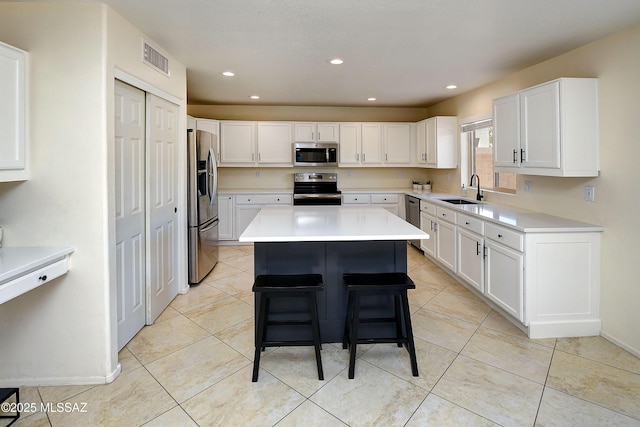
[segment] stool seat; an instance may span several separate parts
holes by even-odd
[[[355,361],[357,344],[368,343],[397,343],[398,347],[405,345],[409,353],[412,372],[413,376],[418,376],[418,369],[407,294],[407,289],[415,289],[415,284],[406,273],[392,272],[388,273],[348,273],[343,275],[343,281],[348,293],[347,315],[343,337],[343,349],[350,347],[349,378],[353,380],[355,372]],[[378,295],[388,295],[393,297],[393,313],[393,317],[361,317],[361,297],[373,297]],[[395,337],[379,335],[364,337],[359,336],[359,326],[365,323],[383,324],[388,323],[395,324]]]
[[[322,274],[291,274],[289,275],[258,275],[255,280],[252,289],[259,299],[256,303],[257,313],[254,362],[252,382],[257,382],[261,352],[267,347],[284,346],[314,346],[319,380],[323,380],[323,372],[320,352],[321,348],[321,343],[316,293],[324,289]],[[278,320],[270,320],[270,300],[280,298],[292,298],[290,297],[305,298],[308,303],[308,313],[309,320],[300,320],[297,316],[300,310],[298,306],[289,313],[278,312]],[[279,340],[267,339],[268,328],[278,326],[311,326],[313,340],[301,340],[289,339]],[[291,317],[287,318],[288,313]]]

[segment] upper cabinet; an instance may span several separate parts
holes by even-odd
[[[193,119],[195,123],[194,125],[191,121],[192,117],[188,117],[189,128],[209,132],[215,136],[214,141],[214,149],[216,157],[217,162],[220,163],[220,123],[218,120],[208,119]]]
[[[587,78],[560,78],[493,101],[494,141],[494,165],[497,171],[512,172],[524,174],[566,177],[589,177],[598,176],[599,164],[598,90],[597,79]]]
[[[411,123],[383,123],[383,139],[385,154],[385,164],[400,165],[407,166],[411,164],[412,158],[412,146],[415,124]]]
[[[294,123],[294,142],[338,142],[339,138],[339,125],[336,123],[327,123],[322,122],[318,123]]]
[[[457,149],[458,121],[456,116],[437,116],[418,122],[416,126],[417,150],[417,158],[418,166],[429,168],[436,168],[451,169],[457,167]]]
[[[292,127],[290,122],[254,122],[232,121],[221,121],[220,126],[220,166],[292,166]]]
[[[340,139],[339,146],[339,166],[379,166],[383,164],[382,124],[378,123],[363,123],[349,122],[339,124]]]
[[[0,95],[0,144],[0,182],[26,180],[29,176],[27,133],[27,109],[26,105],[27,93],[27,52],[21,50],[0,42]]]

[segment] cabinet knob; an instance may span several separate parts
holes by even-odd
[[[467,221],[465,221],[465,225],[469,225],[471,224]]]
[[[39,277],[39,280],[44,281],[48,280],[47,279],[47,275],[43,275]]]
[[[503,238],[503,235],[502,234],[498,234],[498,238]]]

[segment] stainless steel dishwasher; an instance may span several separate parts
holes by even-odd
[[[420,228],[420,199],[414,196],[406,195],[405,204],[406,220],[413,225],[418,228]],[[420,240],[409,240],[410,244],[420,250]]]

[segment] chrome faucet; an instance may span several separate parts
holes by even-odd
[[[473,186],[473,181],[475,176],[477,180],[477,191],[476,200],[481,201],[481,200],[484,196],[481,194],[480,185],[480,180],[478,175],[474,173],[474,174],[471,175],[470,184],[468,185]]]

